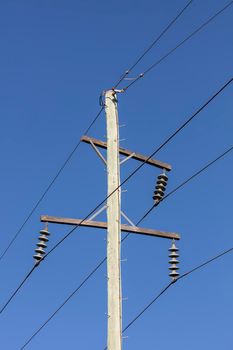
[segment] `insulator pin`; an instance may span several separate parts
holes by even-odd
[[[179,256],[178,252],[179,250],[176,246],[174,242],[173,242],[171,247],[169,249],[169,258],[172,258],[169,261],[170,267],[169,265],[169,270],[171,270],[171,273],[170,271],[169,275],[174,281],[179,277],[179,273],[176,271],[180,268],[176,265],[180,263],[179,262],[177,259]]]

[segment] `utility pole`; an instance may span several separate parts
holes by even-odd
[[[108,187],[107,212],[107,220],[108,224],[107,235],[107,261],[108,307],[108,337],[107,342],[109,350],[122,350],[122,321],[121,274],[120,267],[121,233],[121,222],[120,206],[121,202],[120,175],[119,148],[119,127],[118,122],[117,99],[115,91],[110,90],[105,93],[105,104],[107,133],[107,165]]]
[[[170,277],[174,278],[178,275],[176,266],[178,254],[178,250],[174,244],[174,240],[179,240],[180,236],[176,233],[162,231],[135,226],[133,223],[121,209],[120,166],[131,158],[163,170],[163,174],[159,175],[156,188],[154,199],[159,202],[163,196],[166,185],[166,178],[165,171],[170,171],[172,167],[168,164],[160,161],[132,151],[119,147],[119,132],[117,102],[116,90],[110,90],[105,92],[105,103],[107,134],[107,143],[88,136],[82,136],[81,141],[90,144],[107,168],[108,191],[107,204],[94,213],[88,220],[84,220],[73,218],[64,218],[42,215],[40,222],[61,224],[97,228],[107,230],[107,275],[108,297],[108,323],[107,350],[122,350],[122,303],[121,280],[121,231],[144,235],[169,239],[173,240],[173,244],[170,255],[171,259],[170,264],[172,264]],[[48,237],[40,236],[38,245],[40,250],[35,257],[37,264],[43,257],[45,245],[44,240]],[[107,223],[92,220],[106,209],[107,211]],[[99,149],[99,148],[107,150],[107,161]],[[121,215],[129,224],[121,224]],[[127,157],[120,162],[119,154]],[[41,231],[44,234],[49,235],[46,225],[46,229]]]

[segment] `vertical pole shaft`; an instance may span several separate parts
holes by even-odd
[[[107,260],[108,282],[108,337],[107,342],[108,346],[108,350],[122,350],[122,317],[121,282],[120,259],[120,248],[121,240],[120,221],[121,217],[120,212],[120,199],[121,193],[119,188],[107,199],[107,219],[108,223],[107,242]],[[117,105],[117,100],[115,92],[112,89],[106,92],[105,97],[107,133],[107,163],[108,185],[108,196],[120,185],[120,173],[119,150],[119,131]]]

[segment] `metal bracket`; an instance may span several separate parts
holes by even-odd
[[[95,218],[102,212],[107,208],[107,205],[105,205],[101,208],[90,217],[89,220],[93,220]]]
[[[126,162],[131,159],[131,158],[135,156],[135,152],[133,153],[127,157],[123,159],[120,163],[120,165],[124,164]]]
[[[121,213],[121,214],[131,226],[136,227],[136,226],[127,216],[122,210]]]
[[[95,145],[91,139],[90,142],[90,143],[93,148],[102,161],[106,164],[104,165],[107,165],[107,162],[103,155],[101,153]]]

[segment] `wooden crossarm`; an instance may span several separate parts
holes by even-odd
[[[65,218],[44,215],[42,216],[41,217],[41,222],[44,222],[60,224],[72,225],[76,226],[77,225],[81,226],[88,227],[103,229],[107,229],[107,223],[105,222],[101,222],[89,220],[82,221],[81,219]],[[122,224],[121,227],[121,231],[126,232],[130,232],[130,233],[147,235],[155,237],[159,237],[163,238],[179,240],[180,238],[179,234],[175,233],[165,232],[157,230],[150,229]]]
[[[119,153],[126,156],[131,156],[132,154],[132,159],[135,159],[142,162],[146,162],[146,163],[151,165],[162,169],[167,169],[165,170],[170,171],[172,168],[170,164],[165,163],[158,160],[152,159],[152,158],[147,160],[148,156],[143,155],[123,148],[119,148]],[[81,137],[81,141],[90,144],[91,142],[95,145],[101,148],[107,149],[107,143],[94,138],[90,137],[84,135],[84,136]]]

